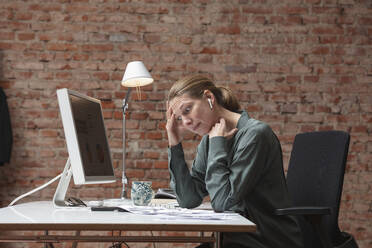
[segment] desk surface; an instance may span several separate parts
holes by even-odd
[[[114,211],[104,212],[91,211],[90,208],[72,208],[64,209],[54,208],[52,202],[41,201],[35,202],[25,203],[9,207],[0,208],[0,230],[111,230],[134,231],[190,231],[223,232],[250,232],[255,231],[256,227],[254,223],[243,217],[238,214],[233,214],[229,213],[227,218],[222,220],[205,220],[185,219],[169,218],[171,219],[160,218],[155,215],[140,215],[131,213]]]

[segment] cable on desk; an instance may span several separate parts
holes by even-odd
[[[69,197],[66,202],[68,202],[66,203],[70,206],[83,206],[87,207],[87,206],[81,199],[73,197]]]
[[[21,199],[38,191],[42,189],[59,179],[62,175],[62,173],[60,174],[48,182],[28,192],[18,197],[11,202],[8,206],[10,206],[14,205],[14,203]]]

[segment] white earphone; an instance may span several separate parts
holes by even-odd
[[[206,99],[208,100],[209,105],[212,110],[213,108],[212,102],[210,98]]]

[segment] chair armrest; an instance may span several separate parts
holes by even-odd
[[[322,247],[326,248],[330,248],[334,247],[329,236],[328,237],[327,232],[323,223],[324,216],[331,214],[331,207],[320,207],[304,206],[299,207],[294,207],[278,209],[274,210],[276,215],[283,215],[302,216],[305,221],[311,225],[313,229],[317,234],[321,241]]]
[[[310,215],[327,215],[331,214],[331,208],[329,207],[309,207],[305,206],[307,207],[294,207],[278,209],[275,210],[275,214],[278,215],[301,215],[305,216]]]

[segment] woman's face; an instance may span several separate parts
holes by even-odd
[[[190,131],[197,134],[202,136],[208,133],[214,124],[216,123],[217,117],[214,112],[210,107],[207,99],[205,96],[200,99],[191,98],[187,95],[184,95],[173,98],[170,102],[169,105],[175,115],[176,120],[178,124]]]

